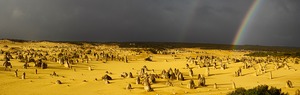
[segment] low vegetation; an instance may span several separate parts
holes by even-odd
[[[270,87],[267,85],[260,85],[251,89],[245,90],[247,89],[240,87],[242,88],[237,88],[236,90],[229,93],[226,95],[288,95],[288,93],[285,93],[281,92],[281,89],[277,89],[276,87]]]
[[[260,51],[262,52],[254,52],[249,54],[245,54],[245,56],[248,56],[261,57],[273,56],[276,57],[300,57],[300,52],[264,52]]]

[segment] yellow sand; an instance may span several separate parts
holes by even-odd
[[[129,63],[114,61],[108,61],[107,63],[103,63],[100,61],[92,61],[89,63],[79,63],[74,66],[76,70],[66,68],[54,62],[47,62],[49,69],[42,69],[38,68],[38,74],[34,74],[36,67],[32,67],[34,63],[30,63],[30,67],[27,69],[23,69],[22,63],[15,59],[11,61],[13,67],[11,71],[5,71],[3,66],[0,67],[0,95],[174,95],[172,94],[181,95],[223,95],[233,90],[231,86],[233,80],[237,87],[251,88],[261,84],[265,84],[279,88],[281,88],[283,92],[287,92],[292,95],[293,95],[296,90],[300,88],[300,71],[286,70],[283,68],[274,71],[272,65],[268,66],[267,71],[273,71],[273,79],[269,79],[269,73],[258,76],[254,76],[254,69],[242,69],[243,76],[239,77],[233,77],[233,72],[237,70],[243,63],[232,63],[228,65],[229,68],[225,70],[211,68],[210,70],[211,76],[206,77],[207,87],[203,87],[195,89],[188,89],[186,86],[190,78],[188,75],[188,69],[184,69],[186,62],[185,57],[189,56],[204,55],[213,55],[222,57],[226,56],[235,57],[239,57],[248,52],[237,52],[221,50],[205,50],[193,48],[189,48],[190,51],[200,51],[206,53],[195,54],[197,53],[181,53],[176,56],[182,59],[175,59],[170,55],[158,55],[150,54],[153,56],[154,62],[145,62],[143,59],[150,55],[144,53],[138,56],[129,56]],[[166,79],[157,79],[157,83],[152,85],[154,92],[145,92],[142,85],[135,84],[135,78],[125,78],[120,77],[121,72],[132,72],[135,77],[137,72],[145,65],[150,69],[154,69],[156,73],[160,73],[164,69],[168,70],[170,68],[178,68],[184,75],[187,80],[181,81],[173,80],[174,87],[165,86]],[[28,48],[30,47],[37,48],[40,46],[70,46],[70,44],[61,44],[46,42],[35,43],[37,42],[18,43],[6,41],[0,41],[0,49],[7,50],[2,46],[7,45],[10,47],[24,47]],[[195,76],[193,78],[197,86],[198,84],[197,78],[196,74],[205,74],[205,68],[199,68],[191,63],[190,67],[194,67],[193,71]],[[113,79],[109,85],[100,79],[105,74],[105,70],[113,73],[110,75]],[[294,83],[294,88],[285,88],[285,81],[290,80]],[[127,91],[125,88],[128,83],[132,84],[133,89]],[[300,65],[289,63],[289,65],[297,69],[300,69]],[[26,80],[21,80],[21,74],[26,71]],[[15,78],[14,71],[17,68],[19,76]],[[58,77],[49,75],[54,71],[57,73]],[[61,80],[63,84],[55,84],[55,80]],[[218,84],[218,89],[213,88],[214,83]],[[92,66],[93,70],[89,71],[87,66]],[[1,65],[5,61],[0,61]],[[3,58],[3,53],[0,58]],[[88,82],[83,82],[84,79]],[[98,81],[95,80],[96,77]]]

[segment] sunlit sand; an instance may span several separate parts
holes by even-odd
[[[13,59],[9,59],[12,66],[7,68],[0,66],[0,95],[223,95],[234,90],[233,83],[235,84],[236,88],[243,87],[247,89],[252,88],[258,85],[264,84],[282,89],[282,92],[287,92],[292,95],[300,88],[300,72],[296,69],[300,69],[300,65],[295,63],[296,58],[287,58],[286,61],[279,62],[288,64],[280,67],[276,70],[274,62],[268,62],[264,69],[266,71],[261,71],[261,66],[255,61],[250,62],[251,66],[244,68],[244,62],[237,62],[243,58],[252,58],[244,55],[250,53],[251,51],[218,50],[214,49],[188,48],[176,48],[163,51],[166,54],[155,54],[151,53],[145,49],[127,48],[121,48],[116,45],[110,44],[91,45],[91,44],[78,45],[65,43],[43,42],[14,42],[6,40],[0,40],[0,49],[3,51],[9,51]],[[26,70],[21,59],[16,59],[17,54],[30,57],[31,53],[36,56],[33,57],[36,60],[46,57],[47,58],[42,60],[48,66],[42,70],[41,67],[34,67],[34,62],[28,62],[29,66]],[[141,75],[141,84],[137,84],[136,80],[140,73],[143,67],[148,69],[144,73],[156,75],[155,82],[150,82],[151,91],[145,91],[144,81]],[[80,58],[73,58],[75,62],[62,64],[52,58],[57,58],[61,50],[63,54],[71,54],[76,51]],[[170,79],[163,78],[161,74],[162,70],[168,71],[170,68],[174,71],[175,67],[183,74],[184,80]],[[106,54],[111,54],[118,57],[115,59],[107,59],[99,54],[104,52]],[[205,86],[199,86],[198,74],[205,78]],[[187,87],[191,78],[196,85],[191,89]],[[266,57],[256,57],[255,60],[263,60],[260,64],[264,64]],[[285,85],[289,79],[293,84],[292,89]],[[112,78],[112,80],[106,80],[101,78],[106,74]],[[1,63],[5,63],[4,59],[5,53],[0,54]],[[133,78],[127,76],[121,77],[125,71],[128,75],[131,71]],[[200,60],[200,56],[206,56],[210,58],[206,61]],[[235,72],[241,68],[241,75],[236,77]],[[210,63],[209,67],[202,65],[206,62]],[[27,74],[22,79],[24,71]],[[190,73],[191,68],[193,72],[192,76]],[[43,56],[37,56],[40,52]],[[144,60],[149,57],[152,60]],[[101,56],[94,56],[95,53]],[[87,53],[89,49],[92,53]],[[213,55],[217,58],[212,59]],[[18,75],[14,74],[16,70]],[[131,87],[127,88],[130,83]],[[88,58],[84,58],[86,54]],[[214,61],[217,65],[214,66]],[[272,71],[272,76],[269,75]],[[209,73],[207,71],[208,67]]]

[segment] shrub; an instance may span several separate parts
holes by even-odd
[[[251,89],[246,90],[245,88],[238,88],[234,91],[228,93],[227,95],[288,95],[287,93],[283,93],[282,94],[281,89],[277,89],[276,87],[270,87],[270,89],[268,85],[260,85]]]
[[[229,93],[226,95],[245,95],[245,93],[247,90],[246,89],[241,87],[242,88],[237,88],[236,90]]]

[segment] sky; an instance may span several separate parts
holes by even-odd
[[[255,0],[0,0],[0,38],[35,40],[70,41],[84,41],[107,42],[179,42],[202,43],[231,44],[233,43],[240,27],[248,12]],[[285,46],[300,47],[300,0],[258,0],[259,3],[244,31],[239,39],[239,45],[256,45],[279,46]]]

